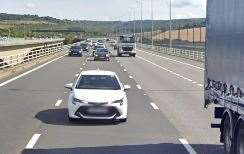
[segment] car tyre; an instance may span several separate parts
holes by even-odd
[[[74,118],[69,117],[68,120],[71,122],[76,122],[77,120],[78,119]]]
[[[224,121],[223,133],[224,137],[223,135],[224,143],[224,148],[225,154],[232,154],[233,140],[231,138],[231,132],[232,134],[231,129],[231,125],[230,118],[227,116]]]
[[[123,118],[125,119],[121,119],[118,121],[125,123],[123,122],[127,122],[127,118]]]
[[[241,124],[238,129],[237,127],[235,141],[235,147],[234,151],[235,149],[234,153],[237,154],[244,154],[244,137],[243,139],[244,135],[244,131],[241,127]]]

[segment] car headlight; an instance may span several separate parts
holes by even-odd
[[[73,98],[72,103],[75,105],[78,103],[82,104],[85,103],[85,102],[74,97]]]
[[[121,100],[117,100],[111,103],[115,104],[118,104],[123,105],[124,101],[123,103],[123,99],[119,99]]]

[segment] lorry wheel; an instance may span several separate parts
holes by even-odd
[[[238,154],[244,154],[244,130],[239,126],[239,127],[237,131],[236,140],[235,144],[236,143],[235,149],[235,153]]]
[[[224,142],[224,148],[225,154],[232,154],[232,145],[231,132],[232,134],[231,129],[232,131],[231,126],[231,125],[229,116],[227,116],[224,121],[223,135],[225,136],[223,136]]]

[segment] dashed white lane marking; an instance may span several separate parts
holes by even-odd
[[[186,139],[181,138],[181,139],[178,140],[183,144],[183,145],[189,153],[190,154],[198,154],[196,152],[190,145]]]
[[[133,79],[133,76],[129,76],[130,79]]]
[[[203,85],[201,84],[197,84],[198,86],[203,87]]]
[[[124,69],[125,72],[128,70]]]
[[[87,64],[85,63],[82,65],[85,66]]]
[[[148,94],[143,94],[145,96]]]
[[[55,105],[57,107],[61,105],[62,101],[63,100],[58,100]]]
[[[157,57],[158,57],[171,61],[182,64],[190,66],[194,68],[201,69],[199,70],[204,70],[204,68],[200,67],[187,63],[173,59],[162,56],[148,52],[142,50],[138,50],[140,51],[148,54],[153,55]]]
[[[80,70],[83,70],[83,68],[80,68]]]
[[[193,81],[193,80],[183,76],[170,70],[165,68],[150,61],[142,57],[138,56],[137,55],[138,58],[143,60],[151,64],[164,70],[167,72],[168,72],[176,76],[188,81],[193,83],[194,82],[198,85],[198,86],[202,87],[203,85],[202,84],[198,84],[196,81]]]
[[[51,63],[64,57],[65,56],[67,56],[65,55],[63,56],[61,56],[46,63],[37,67],[22,74],[15,77],[4,82],[0,84],[0,88],[1,87],[8,84],[9,83],[10,83],[18,79],[31,73],[37,70],[42,68],[47,65]]]
[[[123,67],[122,63],[120,66]]]
[[[155,110],[159,110],[158,106],[154,103],[152,101],[150,104],[153,108]]]
[[[28,149],[32,149],[38,140],[41,135],[42,134],[34,134],[28,143],[25,148]]]
[[[138,89],[142,89],[143,88],[139,85],[136,85]]]
[[[74,75],[77,77],[80,75],[78,74]]]
[[[198,83],[194,81],[191,83],[196,84]]]

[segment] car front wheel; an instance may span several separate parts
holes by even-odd
[[[75,118],[68,117],[68,120],[71,122],[76,122],[78,120]]]

